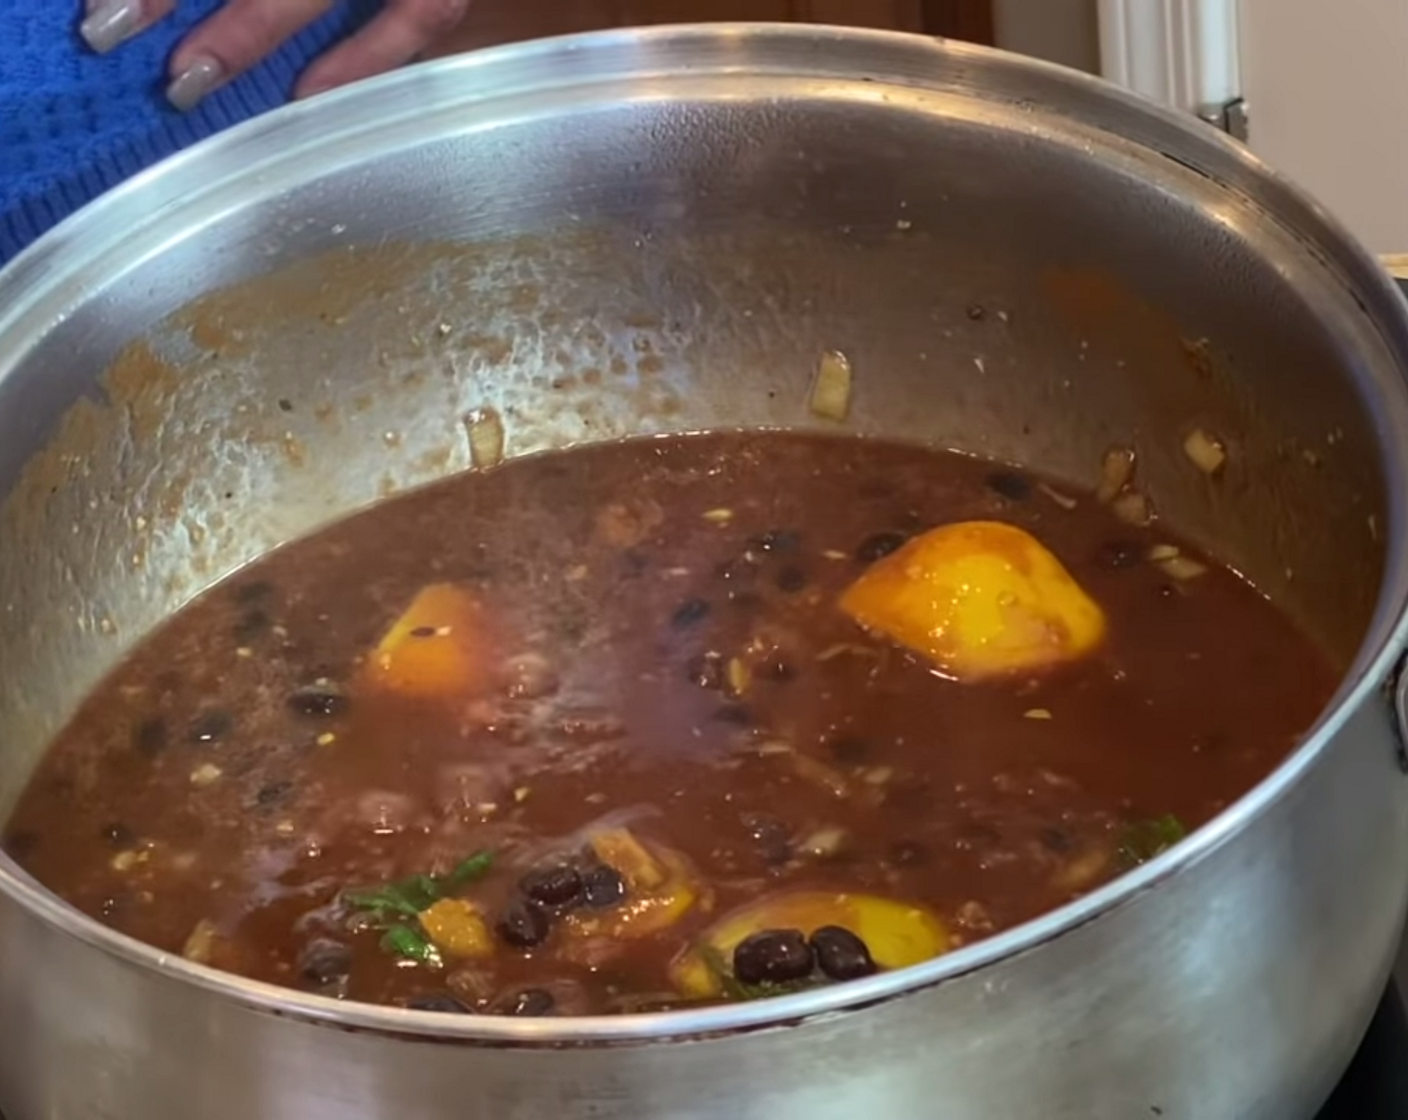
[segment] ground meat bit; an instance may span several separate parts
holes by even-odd
[[[855,558],[862,563],[873,563],[895,552],[905,544],[907,539],[905,534],[892,531],[874,533],[862,541],[855,551]]]

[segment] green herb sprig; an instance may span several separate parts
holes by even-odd
[[[340,898],[344,907],[359,914],[367,925],[384,930],[381,945],[384,950],[403,959],[427,963],[437,963],[440,955],[419,927],[419,915],[438,901],[450,896],[471,882],[483,877],[493,864],[493,852],[481,851],[466,858],[443,875],[417,874],[374,888],[344,891]]]
[[[1169,849],[1186,837],[1188,829],[1179,818],[1172,814],[1165,814],[1159,817],[1126,825],[1119,835],[1118,856],[1123,867],[1132,868],[1151,860]]]

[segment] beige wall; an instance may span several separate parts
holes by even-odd
[[[1252,148],[1315,195],[1376,253],[1408,253],[1408,62],[1408,0],[1240,0],[1243,91],[1249,101]],[[1099,72],[1097,0],[994,0],[998,45],[1094,72]]]
[[[994,0],[995,37],[998,45],[1007,49],[1057,62],[1092,72],[1099,71],[1099,53],[1097,0]]]
[[[1250,0],[1241,0],[1243,75],[1250,113],[1252,147],[1262,156],[1313,193],[1377,253],[1408,252],[1408,64],[1408,4],[1400,0]]]

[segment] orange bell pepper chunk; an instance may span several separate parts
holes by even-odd
[[[365,673],[371,688],[408,697],[431,699],[460,697],[475,691],[486,683],[488,660],[483,610],[478,600],[467,591],[449,582],[425,586],[386,633],[368,658]]]
[[[928,658],[945,675],[962,682],[1044,668],[1084,656],[1099,645],[1106,631],[1106,617],[1055,556],[1025,530],[1001,522],[979,521],[944,525],[918,536],[871,567],[842,594],[840,608],[864,628],[880,633]]]
[[[953,940],[939,916],[918,906],[877,896],[814,890],[795,890],[763,898],[730,913],[711,926],[696,942],[677,956],[670,966],[671,979],[682,995],[694,998],[718,997],[725,990],[725,978],[718,969],[730,970],[734,948],[749,936],[770,929],[796,929],[809,936],[822,926],[841,926],[864,940],[875,962],[886,971],[909,967],[947,952]]]

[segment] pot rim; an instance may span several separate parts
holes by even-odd
[[[186,961],[111,930],[62,901],[0,853],[0,891],[52,928],[148,972],[232,999],[247,1008],[333,1027],[396,1035],[514,1046],[659,1041],[783,1025],[893,999],[974,972],[1040,946],[1139,897],[1235,837],[1294,788],[1348,721],[1388,676],[1408,638],[1408,565],[1403,554],[1408,500],[1408,314],[1386,273],[1324,210],[1245,149],[1196,119],[1166,110],[1092,76],[993,49],[898,32],[777,23],[718,23],[593,32],[514,44],[424,63],[279,109],[212,137],[140,174],[62,222],[0,271],[0,338],[21,319],[33,293],[60,286],[80,247],[121,214],[178,200],[181,183],[212,153],[278,134],[279,143],[317,147],[330,134],[344,141],[350,133],[325,129],[324,118],[351,128],[375,118],[378,99],[407,107],[428,102],[492,104],[506,95],[493,84],[506,75],[511,95],[549,91],[563,102],[584,85],[674,76],[773,76],[851,84],[871,99],[880,91],[952,92],[942,82],[964,86],[962,95],[1010,107],[1015,99],[985,79],[1032,79],[1079,101],[1088,112],[1110,109],[1117,120],[1096,121],[1115,141],[1127,140],[1130,120],[1161,140],[1133,142],[1210,177],[1290,231],[1353,290],[1399,366],[1396,378],[1371,374],[1376,396],[1368,398],[1385,471],[1389,529],[1384,573],[1375,612],[1353,663],[1328,707],[1278,768],[1206,825],[1151,862],[1054,911],[923,964],[820,990],[746,1003],[660,1013],[531,1020],[475,1015],[454,1016],[336,1000],[257,982]],[[576,81],[552,77],[565,65]],[[125,234],[108,232],[111,250]],[[605,56],[594,69],[587,56]],[[539,76],[525,84],[523,69]]]

